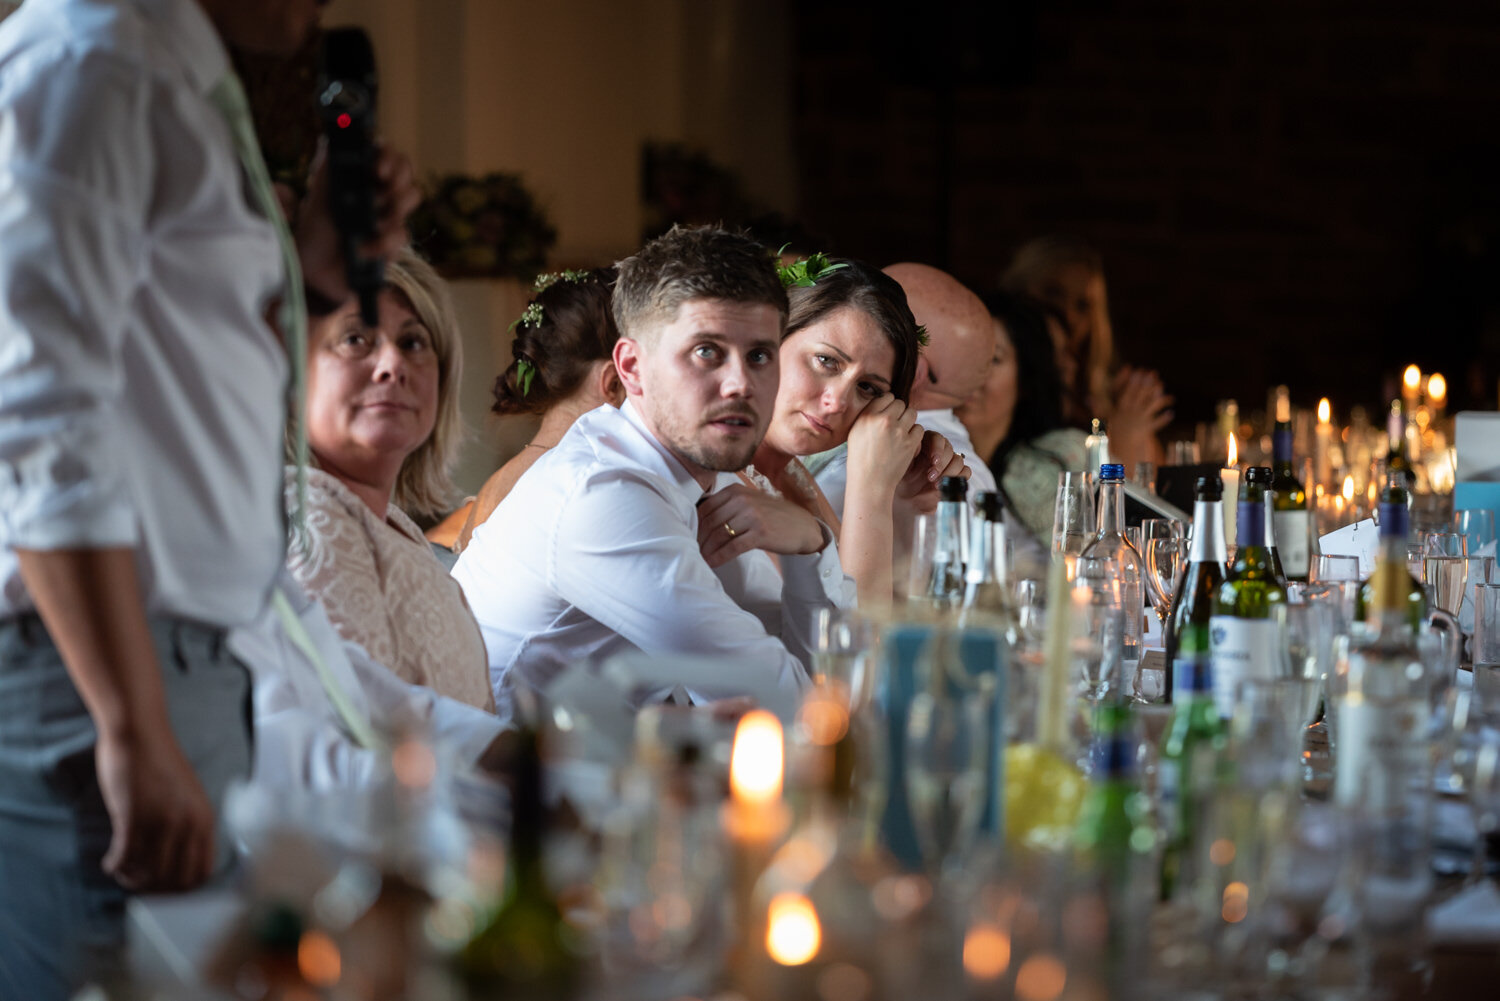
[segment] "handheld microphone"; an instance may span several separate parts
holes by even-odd
[[[359,248],[376,234],[376,165],[375,130],[377,83],[372,45],[364,31],[356,27],[327,30],[324,36],[318,94],[319,111],[327,141],[328,181],[331,213],[342,244],[348,284],[358,297],[361,319],[369,327],[378,323],[378,296],[384,285],[384,261],[365,256]]]

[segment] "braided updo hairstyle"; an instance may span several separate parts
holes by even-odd
[[[492,412],[499,415],[541,414],[579,389],[595,362],[610,359],[619,335],[611,313],[611,295],[617,269],[609,266],[559,278],[534,295],[515,331],[512,353],[514,360],[494,383]],[[534,368],[528,385],[522,374],[523,360]],[[532,306],[540,309],[540,319],[531,319],[536,311]]]

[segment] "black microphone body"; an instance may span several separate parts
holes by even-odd
[[[358,28],[339,28],[325,32],[318,92],[319,111],[327,141],[328,182],[331,213],[342,244],[348,284],[358,297],[361,319],[369,327],[378,323],[378,296],[384,285],[384,261],[361,252],[361,246],[377,234],[377,194],[375,130],[377,85],[373,49],[365,32]]]

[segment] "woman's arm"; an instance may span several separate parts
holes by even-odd
[[[848,481],[838,545],[844,567],[856,583],[862,608],[889,606],[894,597],[894,508],[897,489],[923,444],[923,429],[915,423],[916,410],[887,394],[870,403],[852,426],[848,443]]]

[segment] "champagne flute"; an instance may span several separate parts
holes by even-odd
[[[1060,472],[1055,504],[1052,550],[1055,555],[1080,555],[1096,533],[1093,475],[1088,472]]]
[[[1146,539],[1147,584],[1153,599],[1153,607],[1164,630],[1176,591],[1186,568],[1186,541],[1179,538],[1158,538]]]
[[[1430,551],[1424,559],[1424,575],[1432,602],[1434,606],[1457,617],[1462,606],[1470,562],[1463,556],[1432,555]]]

